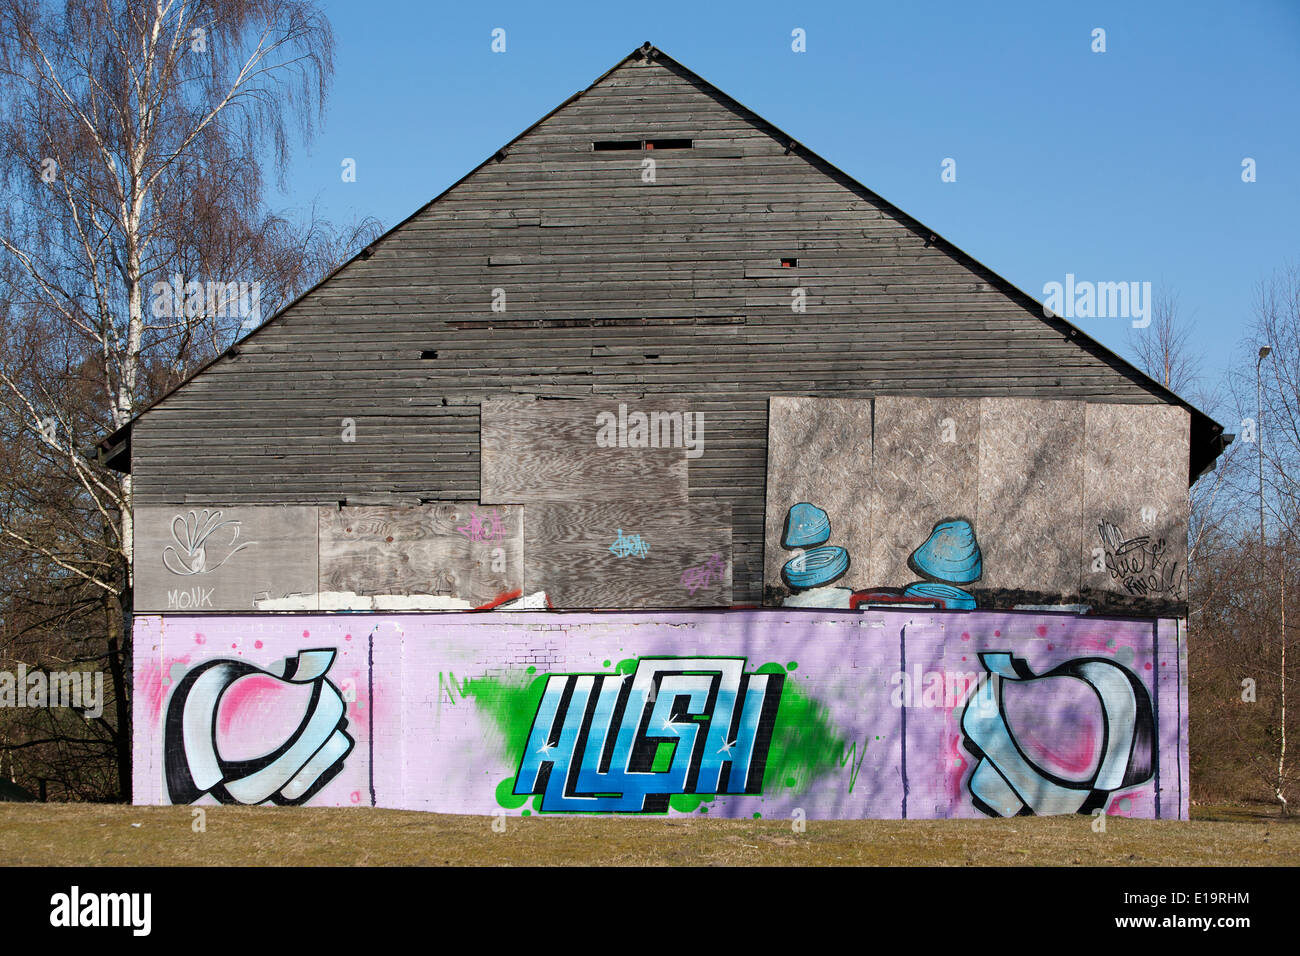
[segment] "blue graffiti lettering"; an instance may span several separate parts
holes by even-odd
[[[515,795],[542,795],[542,812],[628,813],[666,812],[672,794],[759,794],[784,676],[744,672],[745,658],[641,658],[633,674],[552,675],[548,678],[516,777]],[[665,746],[672,751],[666,769],[659,755]]]

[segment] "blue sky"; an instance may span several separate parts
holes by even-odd
[[[1073,275],[1096,281],[1147,281],[1176,293],[1212,379],[1239,357],[1256,284],[1285,262],[1300,260],[1300,1],[1058,3],[1035,2],[764,2],[431,3],[418,0],[323,0],[337,39],[336,71],[324,126],[308,149],[296,152],[281,205],[302,210],[315,202],[320,213],[337,221],[372,214],[388,228],[400,221],[647,39],[1039,300],[1045,283]],[[1127,356],[1127,319],[1076,319],[1092,336]],[[342,183],[340,162],[356,159],[357,182]],[[941,161],[956,159],[957,182],[941,182]],[[506,29],[506,53],[491,52],[491,31]],[[794,28],[806,30],[807,52],[790,50]],[[1093,53],[1092,31],[1106,30],[1106,53]],[[1256,182],[1241,181],[1245,157],[1256,160]]]

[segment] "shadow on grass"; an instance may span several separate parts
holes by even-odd
[[[1293,813],[1283,816],[1278,805],[1273,803],[1253,803],[1236,805],[1228,804],[1193,805],[1190,812],[1192,821],[1215,822],[1292,824],[1300,822],[1300,815]]]

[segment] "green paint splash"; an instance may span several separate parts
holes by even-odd
[[[671,809],[684,813],[691,813],[701,806],[705,799],[704,795],[696,794],[674,794],[669,797],[669,805]]]
[[[514,768],[518,766],[544,692],[548,675],[485,676],[465,679],[460,685],[461,698],[472,698],[478,708],[490,718],[501,734],[504,752]]]
[[[515,779],[512,775],[499,783],[495,791],[495,796],[499,805],[508,809],[516,809],[523,806],[527,799],[527,795],[517,795],[513,793]]]
[[[763,779],[763,793],[775,793],[783,785],[797,794],[803,793],[817,776],[838,770],[842,765],[841,758],[851,744],[840,736],[830,719],[828,709],[807,695],[802,688],[788,677],[784,682],[776,716]],[[778,663],[767,663],[758,668],[758,673],[785,673],[785,668]]]
[[[828,709],[810,697],[788,676],[783,684],[764,773],[763,792],[768,795],[783,789],[802,794],[817,776],[839,770],[849,763],[852,777],[857,777],[851,755],[854,746],[840,736],[830,719]],[[468,678],[460,682],[460,697],[473,699],[480,711],[487,715],[500,733],[503,751],[513,767],[519,764],[550,674],[514,674]],[[703,803],[713,802],[713,795],[681,794],[670,797],[670,807],[681,812],[694,812]],[[501,781],[496,790],[497,804],[510,809],[518,808],[526,799],[513,794],[513,778]],[[657,747],[654,770],[668,770],[675,742]],[[771,661],[757,668],[757,673],[786,675],[787,667]],[[627,658],[616,664],[617,673],[631,674],[636,670],[637,658]],[[540,796],[533,800],[535,810],[539,806]]]

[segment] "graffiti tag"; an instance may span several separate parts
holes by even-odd
[[[497,510],[493,509],[490,515],[480,515],[475,506],[471,505],[471,515],[469,521],[464,525],[458,526],[456,530],[471,541],[498,541],[506,538],[506,531],[500,515]]]
[[[783,674],[744,673],[745,658],[641,658],[633,674],[552,675],[547,679],[515,780],[515,795],[541,795],[542,812],[662,813],[668,810],[669,797],[678,794],[759,794],[784,680]]]
[[[1097,526],[1105,548],[1104,563],[1113,581],[1118,579],[1129,594],[1141,596],[1176,593],[1180,591],[1183,573],[1178,567],[1178,562],[1169,560],[1167,542],[1162,538],[1153,540],[1148,534],[1126,540],[1118,527],[1104,521]]]
[[[239,536],[241,522],[234,519],[221,520],[222,510],[212,511],[205,509],[199,512],[190,511],[185,515],[177,514],[173,519],[171,529],[175,544],[165,546],[162,553],[162,561],[167,570],[174,574],[185,576],[209,573],[220,567],[234,555],[245,548],[252,546],[256,542],[244,542],[234,546]],[[219,530],[229,527],[232,532],[228,545],[233,546],[217,563],[210,563],[207,551],[208,543]]]
[[[715,578],[720,581],[723,577],[725,570],[725,564],[720,553],[714,553],[704,564],[688,568],[682,574],[680,582],[687,590],[689,594],[693,595],[699,590],[708,586]]]
[[[650,546],[642,538],[640,534],[626,536],[619,527],[615,542],[607,549],[619,557],[635,556],[644,559],[648,553]]]

